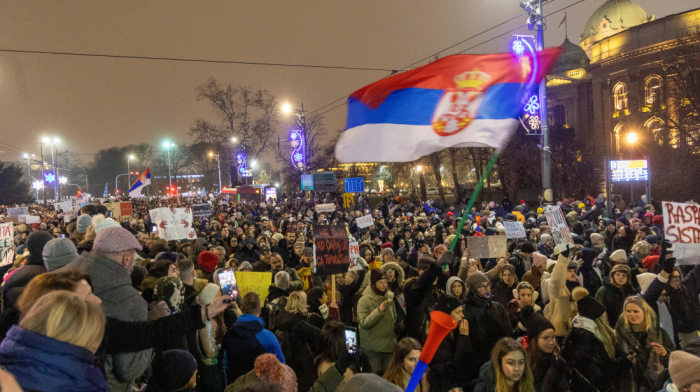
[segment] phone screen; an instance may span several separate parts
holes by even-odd
[[[233,270],[229,268],[218,272],[219,284],[223,295],[228,295],[232,296],[234,300],[238,298],[238,289],[235,276]],[[231,301],[227,300],[229,302]]]
[[[151,231],[155,233],[157,230],[157,226],[154,225],[152,229],[153,230]]]
[[[355,328],[351,327],[345,327],[345,338],[347,353],[352,356],[356,355],[358,346],[357,339],[357,332]]]
[[[61,238],[65,238],[65,235],[63,234],[61,234]]]

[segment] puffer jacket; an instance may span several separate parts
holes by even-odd
[[[394,331],[394,326],[397,315],[393,300],[395,295],[388,289],[384,296],[377,295],[369,285],[364,289],[362,297],[357,306],[360,338],[360,341],[363,348],[371,351],[383,353],[389,353],[393,352],[397,344],[397,340]],[[380,311],[379,307],[383,301],[388,301],[388,306],[384,311]]]
[[[211,320],[205,323],[205,327],[197,331],[198,336],[201,347],[202,361],[204,365],[208,366],[217,365],[220,348],[220,346],[217,342],[217,337],[219,334],[219,329],[218,325],[215,321]]]

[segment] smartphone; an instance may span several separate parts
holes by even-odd
[[[65,235],[63,234],[61,234],[61,238],[65,238]]]
[[[219,284],[220,285],[222,294],[226,295],[234,297],[223,302],[230,302],[234,300],[238,299],[239,292],[236,281],[235,275],[232,269],[228,268],[229,269],[224,269],[218,272]]]
[[[345,327],[345,340],[346,344],[347,354],[351,356],[355,356],[357,352],[358,345],[357,336],[357,332],[356,328],[352,327]]]
[[[152,229],[152,231],[154,234],[157,230],[157,226],[155,224]]]

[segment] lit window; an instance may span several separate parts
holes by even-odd
[[[661,102],[662,86],[662,80],[658,75],[653,75],[647,79],[645,87],[645,101],[647,105],[651,106]]]
[[[664,130],[665,132],[664,125],[665,125],[664,121],[655,117],[648,120],[645,124],[645,126],[648,130],[650,134],[651,134],[658,145],[663,146],[664,142]]]
[[[618,83],[614,89],[614,95],[615,109],[619,111],[628,110],[628,89],[625,83]]]
[[[622,153],[621,152],[621,139],[626,132],[626,125],[621,123],[616,126],[614,130],[615,140],[615,152],[618,154]]]

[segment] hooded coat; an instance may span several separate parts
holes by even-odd
[[[457,297],[462,303],[465,303],[468,290],[467,291],[466,284],[459,277],[453,276],[448,279],[446,286],[446,293],[453,296]],[[460,295],[458,296],[455,295],[452,290],[452,285],[456,282],[460,283],[462,287],[462,291]]]
[[[551,321],[555,328],[556,336],[562,337],[567,334],[569,327],[569,317],[572,311],[575,307],[574,301],[572,300],[570,291],[566,284],[567,269],[569,264],[569,259],[561,254],[560,254],[551,275],[547,289],[549,293],[549,302],[545,310],[544,315]]]
[[[357,307],[360,341],[363,348],[373,352],[384,353],[389,353],[393,352],[397,344],[397,340],[394,330],[394,326],[397,316],[396,309],[394,305],[394,295],[392,291],[387,289],[384,295],[379,295],[372,290],[372,285],[365,288]],[[383,312],[379,308],[383,301],[388,301],[388,306]]]
[[[514,299],[513,291],[517,286],[519,282],[517,276],[514,276],[514,282],[509,286],[503,281],[502,277],[502,273],[508,270],[512,273],[514,273],[514,268],[504,268],[499,275],[498,278],[493,285],[492,292],[492,300],[497,302],[501,304],[504,308],[507,308],[509,302]]]
[[[628,283],[620,287],[619,287],[612,283],[604,283],[602,287],[596,292],[595,299],[604,306],[605,306],[608,318],[608,322],[611,327],[615,326],[623,311],[624,302],[627,297],[638,294],[636,292],[629,283],[629,275],[628,277]]]
[[[30,255],[24,266],[15,271],[12,275],[8,277],[3,286],[3,310],[11,308],[15,303],[21,294],[25,286],[36,276],[46,272],[47,270],[43,261],[42,252],[46,243],[53,239],[52,235],[45,231],[40,230],[30,234],[26,239],[27,249]]]
[[[288,359],[287,363],[292,369],[296,373],[299,391],[308,391],[313,384],[316,378],[313,363],[313,353],[315,350],[315,346],[320,336],[320,329],[313,326],[306,320],[306,316],[302,314],[283,311],[276,322],[277,333],[290,332],[291,350],[294,354],[293,358]]]
[[[597,251],[589,248],[581,248],[582,258],[578,273],[579,280],[584,288],[585,288],[591,293],[597,293],[602,285],[602,281],[600,271],[597,269],[596,262]]]
[[[241,246],[234,256],[234,257],[240,264],[244,261],[248,261],[252,264],[260,260],[260,246],[253,237],[246,237]],[[252,244],[253,248],[249,250],[247,244]]]
[[[464,315],[464,319],[468,321],[470,328],[469,339],[474,351],[474,356],[476,364],[472,369],[472,373],[470,378],[475,378],[479,375],[476,374],[478,367],[489,360],[491,351],[495,345],[501,338],[509,336],[512,332],[511,325],[508,315],[503,305],[495,301],[479,297],[474,293],[470,291],[467,297],[467,301],[463,309]]]
[[[258,317],[248,314],[244,314],[239,317],[234,325],[225,335],[222,340],[220,354],[222,357],[223,368],[229,381],[234,380],[252,370],[254,366],[255,360],[258,356],[267,353],[275,354],[279,361],[284,363],[285,359],[278,341],[274,334],[263,327],[263,321]]]

